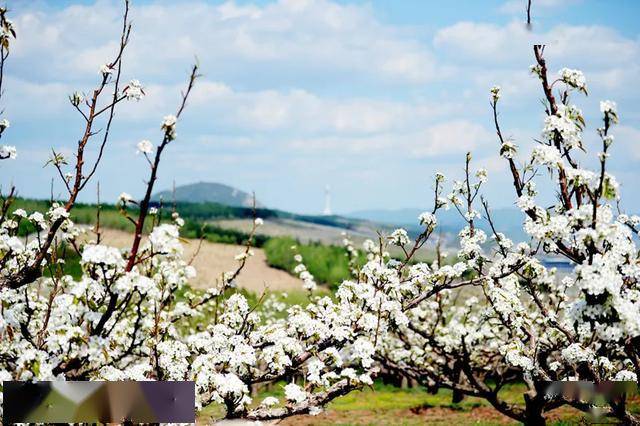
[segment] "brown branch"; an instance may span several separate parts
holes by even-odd
[[[112,109],[98,159],[94,165],[93,169],[87,177],[83,179],[83,168],[85,161],[84,157],[85,149],[90,139],[94,135],[93,128],[98,100],[108,82],[109,76],[104,74],[99,85],[94,91],[91,98],[88,102],[89,109],[83,134],[77,145],[75,171],[75,179],[67,202],[64,207],[67,212],[71,211],[80,192],[96,169],[101,157],[103,148],[107,141],[109,130],[113,116]],[[46,258],[57,233],[66,218],[62,217],[52,223],[46,236],[32,262],[13,275],[0,278],[0,288],[7,286],[15,289],[30,283],[42,275],[41,266]],[[123,27],[119,52],[113,63],[117,63],[119,74],[122,55],[127,43],[130,26],[128,22],[129,1],[125,0],[125,10],[123,18]]]
[[[121,35],[119,52],[115,60],[109,66],[109,68],[118,68],[114,85],[113,99],[110,105],[94,113],[94,118],[98,116],[108,109],[109,115],[105,131],[98,155],[91,170],[86,177],[80,188],[84,187],[95,173],[103,155],[106,144],[108,139],[109,133],[114,116],[116,104],[124,98],[118,95],[121,74],[123,53],[128,43],[131,30],[131,26],[128,22],[129,4],[129,0],[125,0],[125,10],[123,20],[123,25]],[[109,76],[104,76],[105,80]]]
[[[544,50],[544,45],[534,45],[534,54],[537,62],[540,67],[540,76],[544,93],[549,105],[549,115],[556,115],[558,111],[557,102],[552,92],[552,88],[548,80],[548,72],[546,62],[543,56]],[[562,200],[566,210],[572,209],[572,202],[569,194],[566,174],[563,168],[559,167],[559,181]],[[562,153],[561,137],[557,134],[554,143],[556,148]]]
[[[308,414],[311,409],[315,407],[322,407],[335,398],[345,395],[355,389],[361,388],[363,385],[355,384],[348,379],[344,379],[330,386],[326,391],[313,393],[307,400],[299,404],[292,404],[279,408],[270,408],[259,407],[247,412],[245,417],[250,420],[273,420],[282,419],[293,415],[304,414]]]
[[[157,150],[151,169],[151,173],[143,200],[139,204],[139,212],[137,220],[135,220],[135,233],[134,238],[125,270],[127,272],[131,271],[136,264],[142,236],[145,220],[147,216],[150,201],[157,175],[162,153],[165,148],[173,139],[173,129],[165,129],[163,139]],[[103,330],[107,322],[111,317],[117,308],[118,294],[112,293],[109,300],[108,306],[95,327],[91,332],[91,335],[99,335]],[[179,118],[185,107],[190,93],[198,76],[198,65],[193,65],[186,91],[182,93],[182,99],[175,118]]]
[[[134,239],[130,253],[130,256],[126,267],[126,271],[130,271],[135,263],[135,259],[138,252],[145,220],[148,213],[148,209],[153,190],[154,185],[157,178],[158,169],[163,151],[173,138],[169,130],[166,130],[162,142],[158,147],[156,153],[151,169],[151,173],[150,178],[147,184],[145,195],[139,206],[139,215],[136,224]],[[182,99],[175,118],[179,119],[186,105],[190,93],[194,86],[196,80],[199,76],[198,71],[198,64],[192,66],[188,84],[186,91],[182,95]]]
[[[523,190],[525,185],[519,173],[513,158],[508,158],[509,167],[513,178],[513,183],[516,193],[520,198],[523,194]],[[577,263],[581,263],[583,259],[583,255],[580,253],[572,250],[561,241],[555,241],[559,251],[569,259]],[[501,130],[498,118],[497,105],[497,101],[495,100],[490,103],[493,111],[493,117],[497,135],[501,144],[504,145],[506,141]],[[538,221],[538,216],[535,210],[530,209],[523,212],[534,221]],[[535,45],[536,52],[537,54],[539,48],[541,56],[545,46]],[[553,105],[555,105],[555,99],[551,93],[551,99],[553,99]],[[545,81],[546,79],[546,63],[545,65]],[[565,193],[566,191],[566,178],[565,180]],[[548,85],[543,84],[543,87],[548,87]],[[534,177],[532,176],[529,180],[530,180]]]

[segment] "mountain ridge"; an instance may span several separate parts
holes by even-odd
[[[176,186],[174,190],[166,190],[160,191],[152,196],[152,201],[158,202],[161,198],[166,202],[173,201],[179,202],[198,203],[215,203],[235,207],[253,207],[253,196],[246,192],[226,184],[211,182],[200,181],[194,183]],[[264,207],[264,205],[256,200],[256,207]]]

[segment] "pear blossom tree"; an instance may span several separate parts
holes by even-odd
[[[235,280],[251,256],[252,239],[262,220],[257,217],[245,248],[237,257],[238,268],[223,275],[205,294],[196,294],[185,287],[196,272],[183,257],[183,247],[178,235],[184,222],[175,211],[168,221],[150,201],[164,150],[177,139],[176,128],[199,75],[197,65],[193,67],[176,113],[163,117],[160,128],[161,138],[157,146],[145,139],[136,145],[149,167],[149,176],[142,200],[123,192],[117,202],[121,213],[131,222],[134,232],[130,249],[122,250],[102,244],[99,222],[90,234],[69,219],[78,196],[92,179],[106,151],[116,109],[122,102],[143,100],[146,92],[138,79],[123,84],[124,56],[130,38],[129,1],[125,1],[119,47],[114,57],[98,70],[98,85],[87,93],[77,90],[68,99],[84,123],[73,161],[54,150],[47,164],[55,171],[67,193],[64,201],[54,201],[47,212],[29,212],[12,206],[16,196],[13,188],[2,199],[0,225],[0,380],[195,380],[197,388],[196,409],[215,403],[224,404],[227,418],[272,419],[307,413],[317,414],[328,401],[370,383],[377,370],[373,357],[377,339],[390,322],[403,323],[402,305],[387,294],[382,281],[344,283],[336,300],[310,294],[308,306],[289,307],[284,320],[250,305],[244,296],[235,291]],[[284,400],[269,399],[251,404],[250,388],[285,380]],[[63,254],[69,248],[81,257],[82,275],[78,280],[69,275]],[[2,68],[15,31],[2,9]],[[316,285],[301,263],[299,270],[310,291]],[[18,232],[22,224],[35,230],[24,238]],[[14,158],[15,149],[2,148],[7,157]],[[152,231],[144,237],[145,224],[152,223]],[[263,296],[258,303],[267,303],[269,297]]]
[[[501,413],[528,424],[544,424],[545,413],[563,405],[616,418],[627,424],[639,424],[640,419],[628,410],[624,395],[611,396],[606,406],[596,406],[591,402],[547,392],[548,381],[577,380],[598,383],[605,381],[628,381],[637,385],[640,372],[640,271],[636,241],[640,217],[626,215],[619,210],[619,183],[607,170],[607,163],[614,140],[611,130],[618,121],[617,105],[611,101],[600,102],[602,125],[596,129],[600,144],[595,171],[580,166],[580,151],[587,151],[582,137],[585,123],[581,110],[572,103],[572,95],[587,94],[586,78],[581,71],[564,68],[552,80],[544,55],[544,46],[536,45],[534,51],[536,63],[530,69],[539,80],[545,97],[545,114],[542,136],[528,158],[518,163],[518,147],[503,135],[498,118],[499,86],[491,89],[491,105],[501,155],[508,164],[514,186],[516,201],[524,216],[523,227],[530,241],[516,243],[498,231],[486,200],[477,198],[487,173],[481,169],[473,176],[470,172],[468,155],[465,180],[453,182],[453,189],[445,200],[435,202],[436,208],[445,203],[456,208],[468,224],[459,233],[460,248],[454,266],[443,266],[439,258],[432,265],[418,264],[398,274],[407,281],[416,279],[416,271],[421,271],[418,281],[424,288],[418,296],[404,305],[409,322],[392,331],[375,358],[387,368],[415,380],[433,390],[444,388],[452,389],[456,398],[466,395],[483,398]],[[555,184],[558,202],[548,207],[540,204],[536,183],[546,178]],[[526,383],[523,405],[509,403],[500,398],[500,390],[512,383]],[[571,270],[563,277],[540,261],[540,255],[563,257],[571,264]],[[492,232],[490,236],[476,226],[480,217],[487,221]]]

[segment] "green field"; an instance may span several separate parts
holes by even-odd
[[[313,274],[317,282],[334,286],[346,279],[350,278],[349,265],[349,259],[343,247],[328,245],[323,245],[319,243],[301,244],[292,238],[282,237],[275,237],[269,239],[263,246],[269,265],[292,273],[297,263],[294,259],[295,252],[301,254],[303,258],[303,262],[311,274]],[[295,245],[295,249],[291,248]]]
[[[447,390],[441,390],[432,395],[423,387],[405,388],[403,389],[377,381],[372,387],[351,393],[335,400],[327,406],[325,412],[317,416],[298,416],[286,419],[278,424],[287,426],[300,425],[315,425],[319,426],[340,425],[400,425],[405,426],[432,425],[476,425],[489,426],[511,424],[520,424],[497,412],[484,400],[468,397],[457,403],[452,403],[452,393]],[[590,423],[582,413],[567,407],[562,407],[547,414],[548,424],[558,426]],[[524,385],[506,386],[501,392],[502,398],[511,403],[522,402],[522,394],[525,389]],[[213,404],[199,414],[198,420],[202,423],[209,423],[223,416],[222,407]],[[282,400],[284,382],[276,385],[270,390],[263,390],[254,396],[254,403],[258,404],[265,396],[276,396]],[[640,402],[637,398],[632,401],[631,410],[640,413]]]

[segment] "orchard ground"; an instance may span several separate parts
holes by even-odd
[[[377,382],[373,387],[338,398],[329,405],[324,412],[317,416],[295,416],[273,423],[284,426],[375,425],[400,425],[407,426],[430,425],[515,425],[520,424],[496,411],[484,400],[469,397],[458,403],[452,403],[451,391],[443,390],[434,395],[429,393],[422,387],[403,389]],[[557,425],[590,424],[583,414],[569,407],[562,407],[551,412],[548,417],[548,425]],[[222,412],[221,407],[211,406],[202,412],[197,420],[197,424],[210,424],[221,418]],[[522,394],[526,390],[524,385],[504,387],[501,392],[507,402],[521,402]],[[269,395],[281,397],[283,393],[280,388],[273,391],[261,393],[257,400]],[[640,413],[640,398],[636,397],[630,403],[632,411]]]

